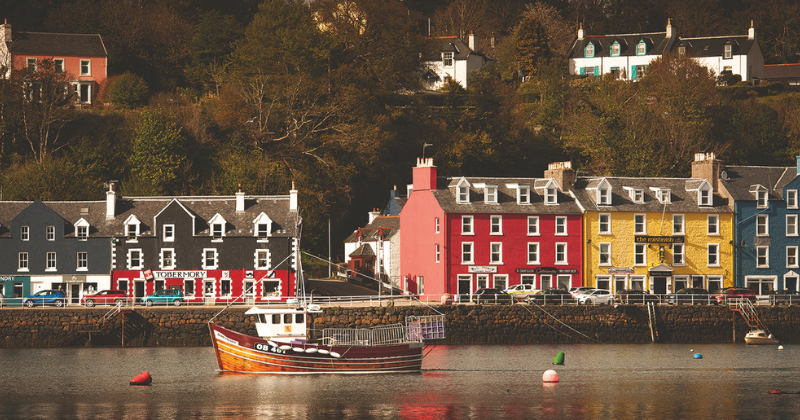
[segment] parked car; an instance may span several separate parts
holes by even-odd
[[[552,304],[566,304],[575,303],[575,300],[568,291],[561,289],[550,289],[542,291],[541,293],[531,295],[527,298],[527,302],[539,305]]]
[[[774,290],[769,293],[768,297],[770,304],[777,305],[783,304],[786,305],[796,304],[800,304],[800,291],[786,289],[784,290]]]
[[[93,307],[97,304],[105,305],[112,304],[116,305],[123,304],[127,300],[127,296],[126,292],[117,290],[104,290],[97,293],[98,294],[84,296],[81,300],[81,304],[82,304],[88,307]]]
[[[502,290],[498,288],[481,288],[474,293],[472,297],[472,302],[477,304],[484,303],[513,303],[514,299],[511,295]]]
[[[67,298],[63,291],[57,290],[43,290],[31,295],[23,298],[22,304],[27,307],[31,307],[51,304],[60,307],[66,306]]]
[[[524,300],[529,296],[533,294],[539,293],[542,291],[533,287],[535,286],[531,284],[519,284],[506,289],[505,291],[517,300]]]
[[[577,295],[577,303],[579,304],[590,305],[588,304],[597,305],[612,304],[614,301],[614,296],[610,290],[604,289],[597,289],[581,294]]]
[[[577,298],[579,294],[584,294],[591,291],[596,289],[595,287],[591,287],[585,286],[583,287],[574,287],[569,290],[569,294],[570,293],[572,297]]]
[[[659,303],[659,299],[657,295],[650,294],[643,290],[631,289],[627,289],[625,290],[619,290],[615,296],[615,300],[620,303],[627,304],[644,304],[652,302],[655,303]]]
[[[725,304],[730,299],[746,299],[752,302],[756,302],[756,295],[752,290],[744,288],[729,288],[721,293],[716,293],[711,296],[715,299],[715,303],[720,304]]]
[[[146,296],[140,300],[141,304],[150,307],[154,305],[167,305],[171,304],[175,306],[179,306],[185,302],[184,299],[183,292],[178,289],[163,289],[157,291],[154,293]]]
[[[7,306],[7,301],[3,293],[1,291],[0,293],[0,307]]]
[[[669,304],[709,304],[712,298],[708,290],[700,288],[684,288],[677,291],[676,293],[667,295],[666,299]]]

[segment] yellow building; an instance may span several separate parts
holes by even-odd
[[[673,293],[685,287],[698,287],[714,291],[723,287],[734,286],[732,228],[733,213],[726,198],[721,197],[706,180],[685,178],[578,177],[572,190],[584,209],[584,285],[611,290],[615,293],[625,289],[647,290],[656,294]]]

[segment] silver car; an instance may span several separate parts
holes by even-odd
[[[615,298],[611,291],[606,289],[595,289],[595,290],[582,294],[578,295],[577,300],[578,300],[578,304],[582,304],[586,305],[590,304],[595,305],[599,305],[612,304]]]

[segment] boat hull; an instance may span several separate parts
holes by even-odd
[[[294,343],[290,346],[273,344],[279,344],[224,328],[213,323],[209,323],[211,338],[220,370],[229,372],[283,374],[337,374],[419,372],[421,369],[423,344],[418,342],[377,346],[327,346],[311,343]]]
[[[746,344],[778,344],[779,340],[775,339],[772,335],[768,335],[764,330],[752,330],[745,335],[745,340]]]

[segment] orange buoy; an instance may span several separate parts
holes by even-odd
[[[130,380],[130,385],[150,385],[152,381],[152,377],[151,376],[147,371],[143,371]]]

